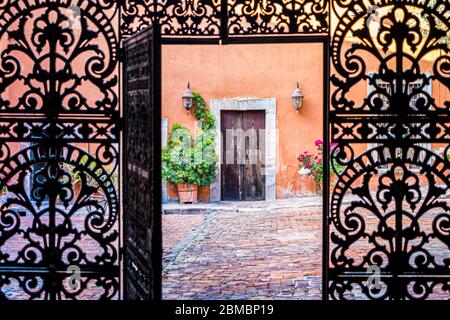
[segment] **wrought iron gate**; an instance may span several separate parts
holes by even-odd
[[[450,3],[446,1],[428,1],[414,0],[348,1],[332,0],[334,13],[338,18],[331,40],[331,59],[335,72],[331,82],[334,86],[330,116],[331,140],[337,144],[331,151],[332,164],[340,173],[330,200],[330,209],[328,219],[330,230],[330,246],[326,248],[325,282],[326,298],[339,299],[353,298],[372,299],[409,299],[448,298],[450,291],[450,209],[448,197],[450,189],[450,130],[448,93],[450,86]],[[358,88],[372,88],[364,97],[357,96]],[[431,95],[429,88],[442,91],[443,95]],[[345,42],[352,39],[352,45]],[[375,70],[368,70],[372,64]]]
[[[431,95],[430,89],[448,91],[450,87],[450,58],[449,45],[450,3],[440,0],[342,0],[246,1],[242,0],[166,1],[140,0],[115,1],[93,0],[0,0],[0,192],[6,192],[0,203],[0,298],[57,299],[120,299],[120,230],[125,230],[125,299],[159,298],[160,294],[160,256],[159,185],[160,171],[158,157],[159,137],[160,57],[158,32],[144,31],[127,42],[125,73],[125,114],[120,108],[121,85],[119,67],[121,36],[130,36],[152,23],[160,25],[165,43],[190,43],[249,42],[254,43],[326,41],[324,55],[330,57],[334,72],[329,118],[325,117],[325,142],[332,140],[336,145],[324,154],[340,174],[331,197],[324,200],[324,298],[419,299],[448,296],[450,289],[450,208],[445,199],[450,188],[450,128],[448,95]],[[120,224],[121,149],[125,156],[125,227]],[[124,116],[128,119],[124,146],[120,145]],[[371,88],[366,95],[359,96],[355,93],[363,87]],[[330,189],[325,168],[325,197]],[[330,7],[337,23],[331,28]],[[329,86],[324,76],[324,89]]]
[[[205,43],[209,40],[216,40],[225,43],[235,40],[240,37],[268,36],[317,35],[326,35],[329,30],[329,0],[283,0],[279,1],[269,0],[169,0],[162,1],[153,0],[129,0],[124,2],[122,25],[122,31],[124,35],[131,35],[152,23],[159,24],[164,42]],[[290,41],[286,37],[283,41]],[[256,39],[256,44],[260,41]]]
[[[159,299],[161,294],[161,233],[161,168],[160,151],[161,139],[160,124],[161,120],[160,91],[161,76],[160,69],[160,49],[159,28],[154,24],[153,27],[140,32],[125,42],[124,82],[124,96],[126,125],[125,134],[125,166],[124,189],[126,197],[124,199],[125,241],[125,295],[126,299],[134,300],[139,299],[144,300]]]
[[[9,0],[0,2],[0,190],[8,193],[0,198],[0,298],[8,299],[117,299],[119,291],[119,158],[120,119],[118,89],[119,36],[114,22],[118,19],[119,9],[115,1],[97,1],[69,0],[61,1],[43,0],[39,1]]]

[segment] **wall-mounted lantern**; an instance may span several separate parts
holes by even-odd
[[[297,87],[294,91],[292,95],[292,99],[294,108],[298,111],[297,112],[302,108],[304,98],[304,94],[303,93],[300,89],[299,82],[297,82]]]
[[[190,82],[188,82],[187,85],[187,87],[182,97],[183,107],[188,111],[189,111],[193,108],[194,100],[194,96],[190,88]]]

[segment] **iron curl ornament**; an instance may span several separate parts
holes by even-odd
[[[450,84],[450,69],[448,32],[450,25],[450,4],[442,1],[431,1],[424,5],[421,1],[371,1],[371,7],[366,2],[333,0],[334,10],[339,19],[331,43],[331,57],[336,73],[332,78],[333,85],[337,87],[332,97],[333,112],[348,114],[374,113],[379,114],[404,113],[408,114],[415,113],[420,114],[436,111],[448,112],[450,105],[447,100],[441,107],[423,88],[435,80],[448,88]],[[376,88],[364,101],[359,102],[349,97],[352,88],[361,83],[371,84]],[[380,19],[378,26],[370,18],[373,8],[377,8]],[[367,70],[366,58],[374,59],[378,70]],[[421,63],[436,60],[430,70],[423,70]],[[347,38],[352,37],[353,43],[350,48],[344,49]],[[421,83],[412,91],[408,93],[408,84]],[[419,101],[413,104],[412,101],[418,97]],[[368,75],[370,71],[376,71],[372,76]],[[389,90],[381,85],[387,83]],[[429,76],[426,71],[432,71]]]
[[[107,161],[96,159],[81,149],[71,146],[52,147],[36,144],[7,159],[0,168],[0,189],[7,187],[9,192],[0,205],[0,267],[5,266],[19,268],[50,268],[51,272],[65,273],[68,267],[74,265],[82,269],[82,274],[97,273],[100,278],[102,273],[110,278],[111,287],[107,286],[98,298],[116,296],[118,291],[118,279],[112,278],[118,267],[118,235],[119,203],[116,183],[107,167]],[[64,296],[63,291],[56,289],[52,277],[43,277],[42,283],[43,291],[41,296],[30,295],[28,298],[46,299],[55,296],[59,298],[70,298],[71,295]],[[80,287],[78,294],[82,295],[83,291]],[[62,288],[68,289],[61,284],[57,284]],[[60,278],[69,278],[70,274]],[[79,179],[77,184],[73,179]]]
[[[272,1],[256,0],[252,1],[240,0],[228,1],[229,7],[229,18],[228,29],[231,34],[289,34],[312,33],[327,33],[329,29],[328,13],[328,1],[322,0],[293,0]]]
[[[333,4],[333,12],[338,18],[331,41],[331,59],[335,72],[331,79],[334,86],[330,113],[331,139],[338,145],[330,153],[331,157],[344,168],[333,187],[328,218],[330,243],[327,259],[328,276],[326,280],[327,299],[448,299],[450,287],[450,207],[446,198],[450,190],[449,133],[450,124],[448,120],[450,102],[432,95],[429,88],[438,88],[447,92],[450,88],[450,3],[442,1],[391,1],[351,1],[335,0]],[[363,97],[354,93],[364,87],[373,88]],[[372,266],[380,271],[375,274],[371,273]],[[430,148],[422,147],[425,142]]]
[[[12,113],[33,113],[54,114],[70,113],[111,114],[118,111],[118,35],[113,21],[117,15],[117,5],[112,1],[83,1],[79,0],[67,1],[12,1],[4,1],[0,8],[0,41],[8,45],[1,51],[0,62],[0,110]],[[11,86],[16,92],[15,97],[7,96]]]
[[[327,0],[283,0],[279,1],[267,0],[164,0],[129,0],[124,1],[122,31],[125,36],[129,36],[154,22],[158,22],[161,27],[161,33],[163,37],[169,36],[200,37],[219,38],[224,41],[227,37],[243,35],[259,35],[323,34],[327,34],[329,30],[329,5]]]

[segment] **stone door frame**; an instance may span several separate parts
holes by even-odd
[[[266,201],[276,200],[276,151],[277,131],[276,116],[277,106],[275,98],[233,98],[229,99],[210,99],[210,106],[211,112],[217,120],[216,131],[216,154],[219,159],[217,166],[217,177],[210,187],[210,202],[221,202],[221,178],[222,174],[221,170],[222,156],[221,116],[221,111],[265,111],[266,134],[265,151],[265,197]]]

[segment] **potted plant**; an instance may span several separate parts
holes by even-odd
[[[206,102],[199,93],[194,92],[194,115],[201,124],[201,130],[193,140],[191,134],[188,129],[178,124],[174,125],[168,139],[167,146],[162,149],[162,176],[168,182],[177,186],[180,203],[196,203],[198,200],[198,187],[208,187],[216,178],[216,165],[218,160],[215,151],[215,139],[216,119],[206,107]]]
[[[299,174],[311,177],[314,181],[316,188],[317,193],[322,193],[323,177],[323,149],[324,151],[323,141],[318,140],[314,143],[319,154],[312,154],[306,151],[297,158],[299,162],[299,168],[300,166]],[[344,168],[340,165],[333,158],[333,164],[330,168],[330,178],[336,177],[336,176],[341,174]],[[332,149],[336,144],[330,144]]]
[[[198,188],[210,185],[216,179],[216,158],[214,144],[214,139],[208,131],[203,131],[198,134],[194,142],[188,129],[175,123],[169,136],[167,145],[162,151],[162,174],[165,180],[177,186],[180,203],[196,203],[198,200]]]

